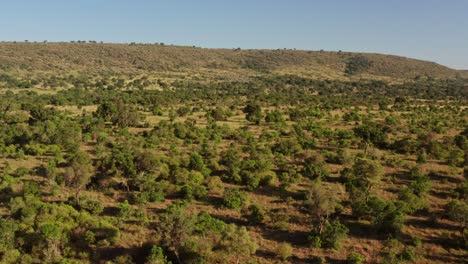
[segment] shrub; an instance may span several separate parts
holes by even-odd
[[[365,262],[365,260],[364,256],[360,254],[355,252],[351,252],[347,257],[346,261],[347,263],[348,264],[361,264]]]
[[[248,197],[246,193],[236,188],[232,188],[234,189],[229,189],[225,191],[223,198],[224,204],[227,208],[236,209],[245,206],[248,201]]]
[[[384,234],[390,235],[394,235],[400,233],[405,221],[405,213],[406,209],[404,204],[400,202],[388,202],[381,212],[378,212],[374,218],[373,223],[376,229],[380,232]]]
[[[98,215],[103,212],[104,207],[100,201],[98,200],[93,200],[89,198],[85,197],[81,197],[83,198],[80,198],[80,205],[81,209],[85,210],[89,212],[94,215]]]
[[[340,242],[345,239],[347,238],[347,233],[348,235],[349,230],[346,226],[342,224],[338,221],[333,221],[328,223],[327,224],[323,232],[321,235],[322,241],[322,245],[327,248],[331,248],[338,249],[340,246]]]
[[[129,204],[127,200],[126,199],[123,203],[119,203],[117,206],[118,212],[118,216],[124,219],[129,219],[127,218],[131,217],[133,211],[130,204]]]
[[[170,264],[171,262],[167,260],[167,258],[164,254],[163,249],[159,246],[156,245],[152,246],[148,257],[147,258],[147,264]]]
[[[314,155],[311,157],[307,158],[304,162],[304,169],[302,174],[306,177],[310,178],[311,179],[321,179],[328,176],[329,175],[329,171],[322,157],[323,156],[316,154],[318,155]]]
[[[219,193],[223,193],[224,191],[224,186],[222,181],[220,177],[218,176],[211,176],[213,177],[208,177],[206,180],[206,184],[208,189],[210,192]]]
[[[366,57],[362,55],[354,55],[347,60],[346,63],[345,73],[349,75],[354,75],[362,72],[370,68],[372,64],[370,60]]]
[[[291,245],[291,244],[284,242],[286,243],[282,243],[276,248],[275,252],[276,256],[282,260],[283,261],[285,261],[291,257],[293,253],[293,248]]]
[[[339,221],[335,220],[336,221],[327,222],[324,229],[321,234],[316,228],[312,231],[312,234],[308,237],[309,243],[310,241],[312,247],[321,248],[319,247],[338,249],[342,240],[347,238],[347,233],[348,235],[349,230],[346,226],[340,223]]]
[[[256,205],[250,205],[246,211],[246,217],[249,223],[253,225],[256,225],[261,224],[264,222],[265,218],[265,213],[263,209]]]

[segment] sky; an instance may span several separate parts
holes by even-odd
[[[468,0],[264,0],[0,0],[0,41],[55,41],[90,40],[125,43],[136,42],[173,44],[211,48],[278,49],[276,48],[369,52],[392,54],[433,61],[457,69],[468,69]]]

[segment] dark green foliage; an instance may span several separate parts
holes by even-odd
[[[468,220],[468,205],[465,201],[455,200],[451,200],[446,206],[446,213],[449,219],[458,223],[464,230],[467,226]]]
[[[283,123],[285,122],[284,119],[279,111],[272,111],[267,113],[265,119],[266,122],[277,123]]]
[[[246,218],[250,225],[258,225],[263,223],[265,219],[266,215],[263,209],[261,208],[257,205],[250,205],[246,211]]]
[[[197,216],[195,223],[195,230],[203,234],[207,234],[211,232],[222,233],[226,228],[226,223],[221,220],[215,218],[205,211],[201,211]]]
[[[362,138],[366,143],[370,143],[376,146],[381,147],[386,147],[387,145],[387,132],[388,128],[384,125],[374,122],[367,121],[367,122],[362,123],[364,124],[358,126],[354,129],[354,133],[358,136]]]
[[[346,239],[349,229],[338,221],[332,221],[326,223],[325,227],[322,233],[318,233],[317,231],[313,231],[312,235],[309,236],[309,240],[314,247],[320,247],[338,249],[342,240]]]
[[[194,228],[194,221],[193,217],[188,214],[183,206],[177,205],[172,205],[167,208],[165,213],[160,215],[159,219],[159,223],[157,227],[158,232],[161,237],[161,240],[164,246],[174,253],[179,263],[181,263],[181,255],[183,248],[189,240]]]
[[[231,146],[223,155],[221,160],[221,164],[222,164],[226,167],[228,180],[229,180],[236,183],[240,183],[241,181],[240,170],[241,172],[241,163],[242,161],[240,155],[240,151],[237,149]]]
[[[209,111],[208,111],[207,115],[217,121],[226,121],[229,115],[230,115],[226,109],[219,107],[215,107],[217,108],[212,109]]]
[[[234,209],[241,208],[246,205],[249,199],[248,198],[247,194],[243,191],[239,189],[235,188],[233,188],[225,190],[223,198],[224,205],[228,208]]]
[[[354,55],[347,60],[346,63],[345,73],[349,75],[352,75],[360,73],[365,71],[371,67],[372,66],[372,62],[366,57],[362,55]]]
[[[346,186],[348,190],[353,190],[353,188],[357,188],[368,191],[374,186],[380,183],[383,176],[383,169],[381,165],[378,161],[365,158],[357,158],[351,170],[347,170],[343,171],[342,176],[346,181]]]
[[[407,210],[405,207],[405,205],[399,202],[387,202],[386,206],[384,207],[382,211],[376,213],[374,217],[373,223],[375,227],[378,232],[388,235],[395,235],[400,233],[402,229],[405,222],[405,213]]]
[[[386,241],[385,246],[381,253],[382,255],[381,263],[388,264],[396,264],[400,263],[413,262],[416,260],[417,256],[415,252],[415,247],[405,245],[401,242],[396,239],[390,239]]]
[[[246,119],[249,121],[254,123],[258,125],[263,117],[263,115],[261,107],[258,103],[254,102],[249,102],[243,110],[246,115]]]
[[[139,123],[141,118],[139,113],[136,111],[135,107],[127,104],[121,100],[114,100],[112,101],[106,101],[100,104],[95,114],[96,117],[101,118],[106,121],[110,122],[115,125],[123,127],[131,126],[135,126]]]
[[[324,178],[328,176],[329,175],[329,171],[326,164],[323,159],[321,155],[316,154],[304,160],[304,169],[302,173],[302,175],[311,179],[315,180],[319,180]]]

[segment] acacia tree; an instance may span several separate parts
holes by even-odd
[[[369,192],[373,186],[377,185],[381,181],[383,174],[383,168],[378,161],[365,158],[358,158],[355,162],[352,168],[351,180],[354,186],[361,188],[365,188]]]
[[[132,126],[136,126],[140,121],[141,117],[137,110],[136,110],[134,106],[126,104],[121,100],[116,100],[115,102],[107,101],[102,103],[98,106],[97,110],[94,114],[95,116],[103,119],[109,122],[111,122],[115,125],[122,127]]]
[[[253,102],[249,102],[243,110],[244,113],[246,113],[246,119],[251,122],[253,122],[257,125],[259,125],[261,120],[263,117],[261,106],[257,103]]]
[[[179,205],[172,205],[167,208],[165,213],[161,214],[157,228],[158,233],[161,235],[161,240],[164,246],[166,246],[169,250],[173,252],[177,259],[178,263],[183,263],[180,257],[181,250],[188,241],[194,229],[194,221],[193,217],[189,215],[183,207]]]
[[[315,222],[317,222],[319,227],[319,234],[321,234],[328,219],[330,214],[334,213],[338,202],[334,195],[326,190],[321,182],[314,182],[309,191],[307,195],[306,205],[308,205],[310,212],[314,217]]]
[[[324,160],[322,156],[318,154],[315,154],[308,158],[304,161],[304,166],[303,175],[311,179],[317,179],[319,180],[329,175],[329,171]]]
[[[236,263],[240,262],[241,257],[249,257],[257,252],[258,246],[255,242],[251,240],[250,236],[247,230],[244,226],[239,227],[234,224],[228,224],[223,234],[221,244],[226,251],[232,255],[234,255],[236,259]]]
[[[88,154],[82,151],[78,151],[70,158],[69,162],[70,166],[66,170],[64,177],[65,184],[69,187],[74,188],[75,192],[76,199],[79,205],[79,195],[83,188],[89,183],[94,171],[94,166],[93,168],[92,162]]]
[[[464,241],[468,241],[468,235],[466,231],[468,223],[468,204],[466,201],[458,200],[452,200],[447,204],[446,209],[446,213],[449,219],[456,222],[460,225],[461,231]]]

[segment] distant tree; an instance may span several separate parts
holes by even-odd
[[[248,102],[245,108],[243,110],[245,114],[246,112],[246,119],[251,122],[253,122],[258,125],[260,124],[261,120],[263,117],[263,115],[261,107],[258,103],[254,102]]]
[[[310,179],[319,180],[329,175],[329,171],[325,162],[322,156],[318,154],[316,154],[304,160],[304,169],[302,173],[304,176],[310,178]]]
[[[362,55],[357,55],[350,57],[346,62],[345,74],[352,75],[360,73],[370,68],[372,64],[370,60],[366,57]]]
[[[241,154],[239,150],[233,146],[230,146],[228,150],[223,154],[222,155],[221,161],[220,163],[226,167],[227,175],[228,180],[229,180],[236,183],[240,183],[242,179],[240,175],[242,159],[241,161]]]
[[[351,175],[349,175],[348,183],[354,186],[359,188],[363,188],[369,190],[380,182],[383,176],[383,168],[378,161],[365,158],[357,158],[352,168]]]
[[[109,122],[111,122],[115,125],[123,127],[132,126],[137,126],[141,118],[141,117],[137,110],[133,106],[126,104],[121,100],[115,101],[105,101],[99,105],[95,114],[96,117],[100,117]]]

